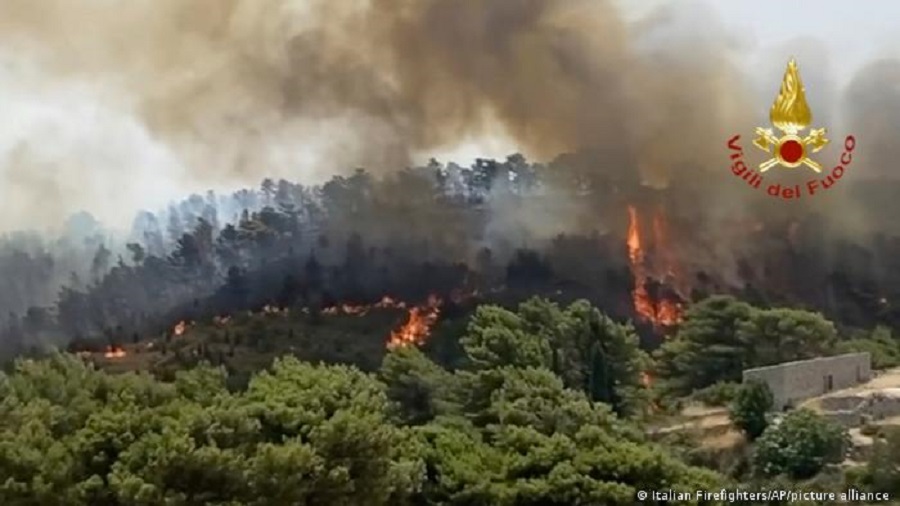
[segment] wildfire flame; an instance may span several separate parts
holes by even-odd
[[[289,309],[271,305],[265,305],[262,309],[262,313],[268,315],[285,315],[285,316],[289,313]]]
[[[323,310],[323,314],[332,315],[343,314],[357,316],[363,316],[371,310],[373,306],[342,304],[341,305],[329,307]]]
[[[322,310],[322,313],[328,315],[335,315],[364,316],[374,309],[406,309],[407,305],[405,302],[396,300],[388,296],[384,296],[379,302],[372,304],[359,305],[343,304],[328,307]]]
[[[362,317],[374,310],[405,310],[407,314],[404,323],[390,333],[387,342],[388,349],[411,345],[422,345],[429,336],[432,328],[440,316],[444,300],[439,296],[431,294],[425,303],[416,306],[389,296],[383,296],[378,302],[370,304],[352,304],[344,303],[331,306],[322,309],[321,314],[335,316],[342,315],[356,317]],[[456,304],[477,295],[477,292],[466,292],[459,290],[454,290],[448,298]],[[288,310],[266,305],[259,314],[264,315],[287,314]],[[221,327],[227,326],[231,321],[231,316],[217,316],[212,319],[214,324]],[[183,335],[189,324],[182,320],[173,329],[173,336]],[[308,308],[303,308],[302,313],[309,314]]]
[[[391,349],[403,346],[423,344],[430,334],[431,329],[438,319],[444,302],[442,298],[432,293],[424,304],[414,305],[385,295],[378,303],[363,305],[340,304],[323,309],[322,313],[328,315],[344,315],[360,317],[364,316],[374,309],[398,309],[407,311],[407,317],[405,323],[391,333],[386,346]],[[467,294],[461,291],[454,291],[450,297],[457,304],[470,297],[475,296],[477,292]]]
[[[635,206],[628,205],[629,223],[627,237],[627,244],[631,269],[634,278],[635,286],[632,294],[632,298],[635,311],[642,320],[651,322],[656,328],[672,326],[681,320],[682,308],[677,302],[664,298],[655,302],[648,292],[646,286],[646,281],[650,272],[645,259],[645,253],[641,237],[638,212]],[[655,245],[665,266],[665,277],[674,280],[677,276],[676,264],[670,250],[667,246],[666,223],[663,215],[660,211],[654,216],[653,226]]]
[[[387,345],[388,349],[411,345],[419,345],[425,342],[429,335],[433,326],[436,322],[440,315],[440,308],[443,302],[438,296],[431,295],[425,305],[412,307],[408,311],[408,319],[400,328],[392,332]]]
[[[641,240],[638,225],[637,209],[633,206],[628,206],[629,222],[627,244],[629,252],[629,258],[633,275],[635,280],[635,285],[632,295],[634,308],[638,315],[646,320],[653,320],[655,316],[655,310],[646,289],[645,284],[646,275],[644,261],[644,253],[641,244]]]
[[[395,308],[406,309],[406,303],[401,301],[396,301],[388,296],[384,296],[379,302],[374,305],[377,308]]]
[[[671,326],[680,322],[682,317],[682,309],[680,305],[675,302],[666,299],[662,299],[657,306],[656,323],[661,326]]]
[[[103,357],[112,359],[117,358],[121,358],[127,355],[126,351],[122,348],[118,346],[107,346],[107,347]]]

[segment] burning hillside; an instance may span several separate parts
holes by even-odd
[[[56,225],[73,209],[88,208],[106,222],[132,219],[131,206],[160,209],[138,215],[129,238],[115,237],[118,248],[93,238],[110,237],[94,219],[71,222],[65,238],[48,244],[90,244],[86,252],[51,251],[24,239],[0,250],[0,272],[9,280],[0,299],[0,321],[8,349],[26,349],[28,335],[97,336],[114,330],[126,336],[152,334],[180,319],[239,314],[258,307],[319,307],[325,301],[366,301],[386,292],[396,297],[383,305],[405,313],[389,342],[421,342],[447,306],[420,301],[428,293],[446,294],[470,275],[484,291],[503,286],[515,298],[535,293],[585,297],[617,318],[632,316],[661,331],[679,322],[689,287],[724,292],[751,288],[761,296],[794,297],[855,320],[874,320],[868,293],[895,291],[875,284],[893,284],[898,247],[886,239],[873,248],[857,235],[861,223],[896,234],[889,209],[897,192],[881,184],[854,197],[854,214],[829,204],[828,218],[850,216],[827,233],[804,225],[792,229],[789,256],[776,222],[788,215],[797,220],[808,208],[758,205],[731,181],[714,137],[753,120],[745,74],[729,64],[732,45],[695,37],[697,18],[716,28],[705,8],[677,8],[634,24],[620,16],[615,2],[399,0],[392,2],[311,2],[304,11],[278,0],[267,9],[250,0],[237,0],[195,9],[182,2],[138,2],[116,7],[69,2],[0,2],[0,18],[10,21],[0,38],[16,49],[17,64],[7,66],[8,79],[28,125],[3,175],[54,172],[54,190],[35,177],[0,186],[0,193],[15,190],[1,224]],[[537,164],[516,153],[504,160],[478,159],[466,166],[423,159],[471,142],[486,150],[504,143],[541,160]],[[735,216],[763,221],[766,230],[752,241],[733,241]],[[702,232],[671,234],[672,207],[693,214],[683,220]],[[646,182],[665,194],[669,208],[648,206],[640,196]],[[374,307],[340,303],[323,314],[370,314]],[[208,186],[227,187],[251,182],[262,184],[226,195],[204,191]],[[94,29],[77,32],[84,44],[72,44],[72,20],[90,20]],[[882,88],[857,87],[871,104]],[[628,219],[625,258],[618,224]],[[686,263],[684,243],[702,254]],[[147,180],[162,193],[147,202]],[[286,174],[310,176],[301,182],[276,179]],[[175,195],[193,190],[201,193],[168,204]],[[624,260],[630,265],[630,281],[620,271]],[[56,132],[60,137],[49,143],[41,132]],[[748,254],[759,267],[746,269]],[[698,55],[699,66],[681,56]]]
[[[392,319],[380,333],[381,347],[426,342],[435,323],[455,309],[452,303],[470,296],[453,294],[458,287],[485,294],[485,302],[514,303],[535,295],[558,299],[585,298],[617,320],[634,319],[650,346],[657,341],[644,332],[654,330],[658,337],[680,321],[686,299],[705,293],[745,293],[774,302],[790,296],[832,314],[841,311],[857,324],[871,324],[891,294],[886,287],[868,290],[874,278],[887,285],[898,270],[892,262],[900,242],[883,239],[870,250],[849,242],[839,242],[816,221],[798,213],[779,223],[777,209],[768,214],[727,216],[730,233],[721,241],[717,227],[695,226],[696,206],[680,205],[678,189],[644,191],[637,185],[616,187],[598,182],[572,197],[604,202],[604,207],[580,216],[594,229],[557,233],[549,239],[515,229],[515,222],[502,229],[486,210],[489,187],[502,181],[516,207],[539,209],[546,201],[538,185],[547,178],[577,177],[578,163],[543,168],[512,157],[507,162],[477,163],[470,172],[438,166],[408,171],[402,182],[374,179],[361,172],[349,179],[336,178],[321,189],[283,182],[267,184],[239,198],[258,203],[270,199],[275,206],[241,214],[236,223],[206,221],[220,211],[209,200],[193,199],[167,215],[173,223],[197,222],[198,226],[161,231],[162,218],[148,217],[151,228],[143,229],[146,246],[135,247],[133,257],[109,268],[109,272],[89,287],[63,289],[52,311],[35,310],[5,332],[10,343],[39,323],[44,331],[126,342],[134,336],[157,335],[163,327],[172,338],[191,331],[189,321],[207,322],[217,315],[216,326],[226,330],[252,307],[288,317],[282,308],[321,308],[322,317],[343,315]],[[182,237],[167,250],[166,234]],[[97,265],[110,254],[99,249]],[[829,256],[816,254],[829,248]]]
[[[227,316],[180,321],[165,332],[152,334],[125,347],[119,345],[97,346],[95,341],[80,342],[72,351],[110,371],[149,370],[162,375],[204,362],[226,367],[233,371],[256,371],[270,363],[274,357],[289,354],[311,361],[346,362],[352,357],[353,363],[367,370],[373,370],[378,367],[386,350],[409,346],[421,346],[428,342],[440,317],[458,318],[460,308],[456,304],[464,301],[455,293],[444,297],[433,294],[420,303],[411,303],[387,296],[369,304],[342,303],[315,310],[301,308],[296,311],[268,304],[258,310],[237,312]]]
[[[374,309],[406,309],[407,305],[405,302],[396,300],[388,296],[384,296],[381,300],[372,304],[363,304],[357,305],[345,303],[324,308],[321,313],[328,315],[335,315],[342,314],[356,316],[364,316]]]
[[[422,304],[412,304],[386,295],[377,302],[366,304],[341,303],[325,307],[318,312],[325,317],[345,316],[363,318],[379,311],[400,311],[405,316],[386,337],[386,348],[391,349],[403,346],[424,344],[431,333],[431,329],[438,321],[444,301],[442,297],[432,293]],[[289,313],[288,309],[266,304],[258,313],[248,311],[248,316],[282,315],[286,317]],[[215,327],[228,328],[233,322],[233,316],[216,316],[211,320]],[[185,321],[181,321],[173,327],[171,334],[174,338],[183,336],[189,326]],[[454,291],[449,298],[457,305],[475,295],[464,295],[459,291]],[[300,312],[305,315],[311,315],[310,308],[303,308]]]
[[[387,345],[389,349],[411,345],[419,345],[423,344],[430,334],[432,326],[436,323],[440,314],[440,309],[443,302],[438,296],[431,295],[426,304],[409,309],[407,320],[400,328],[392,332]]]
[[[123,347],[117,346],[108,346],[104,353],[104,357],[110,359],[115,359],[125,357],[127,354]]]
[[[403,323],[395,330],[391,332],[387,342],[388,349],[402,346],[423,344],[430,334],[431,328],[437,321],[440,314],[440,309],[443,304],[443,299],[432,293],[424,304],[418,305],[412,305],[388,296],[384,297],[376,303],[359,305],[349,304],[341,304],[327,307],[321,311],[323,315],[347,315],[361,317],[368,315],[373,310],[393,309],[406,311],[406,317]]]

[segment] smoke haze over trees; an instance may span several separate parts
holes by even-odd
[[[294,289],[304,265],[347,266],[366,280],[340,281],[348,293],[370,296],[395,288],[404,265],[441,263],[472,272],[448,284],[504,285],[522,266],[505,267],[523,248],[536,253],[519,258],[526,272],[541,272],[540,261],[550,261],[551,284],[579,280],[593,300],[618,315],[629,313],[615,299],[630,290],[623,247],[627,205],[637,205],[646,235],[663,215],[667,238],[654,248],[667,251],[682,272],[650,272],[690,297],[692,290],[745,290],[780,293],[858,324],[886,317],[895,288],[894,186],[865,181],[886,171],[894,144],[870,126],[890,124],[896,99],[884,85],[892,79],[890,63],[855,78],[844,95],[820,82],[819,57],[801,69],[814,99],[840,98],[844,121],[829,127],[834,142],[822,152],[823,161],[837,159],[841,127],[850,126],[861,141],[853,167],[838,187],[813,199],[779,203],[736,184],[727,167],[723,141],[764,121],[768,103],[758,104],[734,58],[734,44],[712,18],[702,35],[691,27],[699,8],[661,9],[639,23],[628,23],[608,1],[531,0],[513,5],[484,1],[341,2],[133,1],[113,11],[97,3],[5,1],[0,7],[0,88],[17,123],[0,145],[0,230],[55,229],[49,234],[10,235],[0,247],[0,267],[11,285],[0,301],[0,314],[9,324],[36,306],[31,320],[46,322],[86,304],[115,306],[68,322],[78,333],[150,318],[150,314],[214,295],[223,286],[243,286],[246,273],[266,268],[279,272],[265,278]],[[410,171],[416,159],[462,143],[499,137],[540,164],[515,156],[503,163],[480,160],[467,167],[434,162]],[[88,209],[102,224],[77,232],[59,226],[77,209]],[[834,118],[829,104],[812,103],[817,117]],[[233,191],[269,177],[260,189]],[[162,210],[141,213],[132,221],[135,207]]]
[[[76,3],[54,0],[38,3],[13,0],[0,5],[0,91],[16,123],[0,127],[0,189],[4,209],[0,229],[58,226],[72,211],[84,209],[117,228],[125,227],[135,207],[155,208],[188,192],[253,185],[266,176],[310,184],[323,182],[334,173],[362,166],[377,174],[399,170],[434,152],[495,138],[534,159],[548,161],[561,153],[587,148],[601,154],[587,170],[602,174],[623,169],[658,187],[683,178],[724,171],[720,141],[736,132],[746,132],[765,118],[766,107],[749,92],[749,77],[737,66],[731,37],[698,5],[662,9],[640,23],[627,23],[609,1],[530,0],[513,4],[483,1],[460,4],[451,0],[342,2],[283,0],[137,1],[113,8],[98,0]],[[858,162],[862,172],[885,174],[876,164],[892,158],[892,144],[870,126],[896,120],[889,64],[875,78],[863,73],[843,98],[835,92],[820,96],[844,99],[845,120],[870,151]],[[727,203],[742,203],[747,194],[729,184],[711,183],[710,216]],[[828,83],[806,79],[813,97],[828,88]],[[819,62],[800,63],[805,77],[816,76]],[[815,112],[829,118],[832,103],[813,103]],[[708,25],[701,35],[693,28],[698,18]],[[823,155],[833,160],[839,151],[827,148]]]
[[[667,236],[668,243],[648,243],[650,261],[674,257],[676,270],[649,269],[644,283],[653,298],[675,296],[687,301],[712,293],[734,293],[760,304],[785,304],[821,310],[842,325],[863,327],[897,324],[892,302],[899,290],[892,262],[899,243],[891,235],[871,235],[867,243],[851,242],[813,213],[765,217],[770,207],[758,206],[759,215],[731,214],[731,230],[717,242],[705,228],[696,228],[698,208],[684,203],[695,190],[688,184],[658,191],[644,187],[628,170],[599,179],[585,177],[581,167],[591,163],[591,155],[583,153],[559,158],[549,164],[534,164],[517,155],[500,162],[481,160],[469,167],[437,163],[378,178],[363,170],[316,187],[267,178],[258,188],[227,195],[195,195],[160,212],[139,214],[128,241],[107,240],[100,226],[85,216],[72,222],[67,236],[53,243],[10,238],[0,262],[10,281],[3,303],[5,345],[15,347],[64,342],[74,337],[104,336],[115,341],[166,328],[183,318],[205,318],[266,305],[320,308],[343,302],[373,302],[388,294],[412,301],[425,300],[430,294],[479,293],[514,300],[535,293],[566,299],[586,298],[617,319],[634,318],[631,294],[635,284],[625,249],[626,204],[638,207],[646,235]],[[575,226],[566,228],[553,218],[567,215]]]

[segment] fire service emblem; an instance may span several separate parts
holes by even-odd
[[[753,141],[754,146],[768,155],[767,159],[758,165],[758,171],[748,166],[744,159],[744,153],[740,143],[740,135],[733,136],[727,144],[732,162],[731,172],[755,189],[762,189],[763,175],[777,165],[787,169],[806,168],[818,176],[806,182],[802,189],[800,184],[771,184],[765,187],[767,195],[789,199],[797,199],[805,195],[814,196],[817,191],[829,189],[840,179],[851,162],[856,142],[852,135],[845,137],[840,163],[825,174],[821,165],[809,156],[820,151],[829,143],[825,128],[812,128],[804,135],[805,130],[812,124],[812,113],[805,96],[805,91],[796,61],[792,58],[788,63],[779,92],[769,114],[771,124],[781,135],[776,135],[772,128],[757,127],[755,131],[756,137]]]

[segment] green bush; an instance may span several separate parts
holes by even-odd
[[[741,386],[739,383],[729,382],[719,382],[715,384],[697,391],[692,395],[693,399],[709,406],[727,406],[733,402]]]
[[[760,436],[767,427],[767,414],[772,408],[774,401],[772,393],[765,383],[753,381],[741,385],[731,406],[729,415],[735,426],[745,433],[749,440],[753,440]]]
[[[877,327],[867,336],[857,337],[839,343],[838,348],[840,353],[866,352],[870,353],[872,358],[872,367],[876,369],[885,369],[895,367],[900,365],[900,340],[892,336],[890,329],[883,327]]]
[[[772,476],[785,475],[795,479],[805,479],[813,477],[827,465],[841,462],[849,445],[849,436],[842,426],[808,409],[801,409],[789,413],[780,422],[770,425],[757,440],[754,456],[754,467],[760,474]]]
[[[860,473],[858,480],[867,491],[889,493],[893,499],[900,495],[900,428],[894,427],[887,427],[880,431],[880,438],[876,439],[875,443],[872,449],[872,456],[866,467]]]

